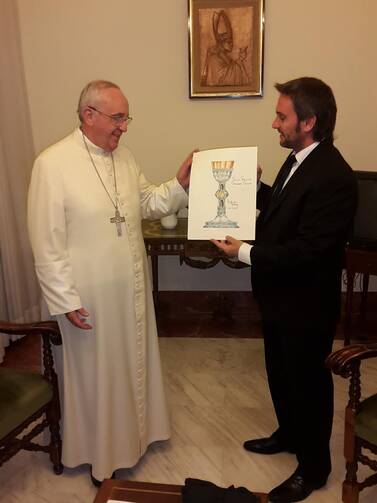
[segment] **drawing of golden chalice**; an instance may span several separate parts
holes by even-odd
[[[218,199],[217,214],[215,218],[205,223],[204,228],[239,228],[237,222],[229,220],[226,214],[226,208],[225,201],[229,194],[225,187],[232,174],[234,163],[233,159],[232,161],[212,161],[212,172],[214,179],[218,182],[219,186],[215,194],[216,198]]]

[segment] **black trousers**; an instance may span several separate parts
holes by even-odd
[[[330,443],[333,417],[333,384],[331,372],[325,368],[325,360],[331,351],[336,328],[335,322],[325,324],[309,323],[307,327],[298,329],[288,324],[270,323],[264,321],[263,326],[265,349],[265,359],[270,391],[279,426],[276,435],[296,452],[300,472],[310,480],[316,481],[328,476],[331,470]]]

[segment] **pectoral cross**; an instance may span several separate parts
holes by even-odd
[[[117,234],[119,238],[122,234],[121,222],[125,222],[125,218],[120,216],[119,210],[116,207],[115,212],[115,216],[111,218],[110,217],[110,222],[115,224],[117,229]]]

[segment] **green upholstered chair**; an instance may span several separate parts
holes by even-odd
[[[61,336],[57,323],[53,321],[24,324],[9,323],[0,321],[0,334],[12,334],[42,336],[44,375],[35,372],[15,370],[10,368],[0,367],[0,466],[22,449],[49,453],[55,474],[60,474],[64,470],[61,461],[61,441],[59,428],[60,410],[57,378],[53,365],[53,358],[51,348],[51,343],[61,345]],[[48,426],[50,433],[50,440],[48,445],[41,445],[31,441],[43,431]]]
[[[377,461],[370,458],[370,452],[377,456],[377,393],[362,399],[360,378],[361,362],[370,358],[377,357],[377,343],[357,344],[346,346],[330,355],[327,360],[327,366],[336,374],[349,379],[349,400],[345,412],[344,454],[346,461],[346,477],[343,483],[342,497],[343,503],[358,503],[360,491],[366,487],[377,484]],[[366,465],[374,472],[362,481],[358,481],[357,472],[359,463]]]

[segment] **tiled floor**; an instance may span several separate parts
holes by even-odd
[[[251,490],[266,492],[290,475],[295,467],[295,456],[284,453],[272,456],[254,455],[243,450],[242,443],[245,439],[268,434],[275,428],[275,421],[269,397],[264,368],[262,340],[257,338],[226,338],[223,334],[216,338],[216,329],[225,330],[207,318],[208,330],[213,338],[194,337],[160,337],[161,354],[172,423],[172,436],[170,441],[153,443],[135,468],[117,471],[117,478],[164,483],[183,483],[186,477],[203,478],[223,486],[232,484],[245,486]],[[53,474],[45,454],[24,452],[17,455],[0,469],[0,501],[5,503],[92,503],[97,492],[91,484],[87,466],[66,470],[59,477]],[[336,393],[334,425],[332,441],[333,471],[326,487],[313,493],[306,501],[310,503],[333,503],[341,501],[341,482],[344,476],[344,461],[342,452],[343,432],[343,414],[347,396],[347,382],[335,376]],[[7,362],[30,364],[35,368],[38,364],[38,345],[30,340],[16,345],[8,354]],[[363,380],[366,394],[374,392],[377,381],[377,359],[366,364]],[[377,499],[377,487],[363,491],[360,503],[375,503]],[[175,328],[180,335],[189,332],[182,321]],[[342,346],[338,339],[336,347]]]

